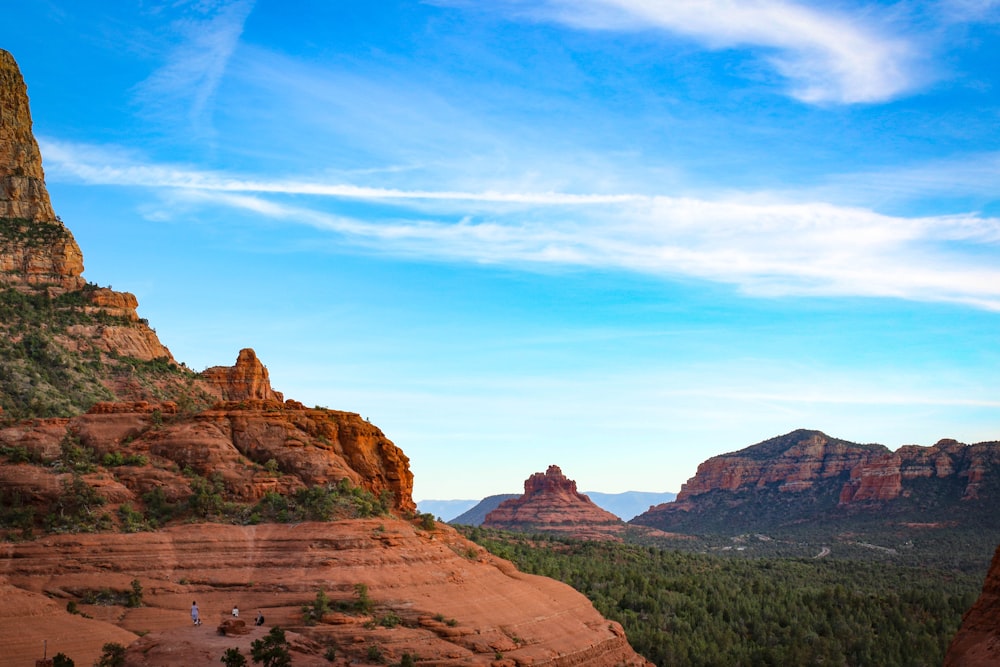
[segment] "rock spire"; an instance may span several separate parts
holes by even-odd
[[[45,184],[40,151],[33,134],[26,86],[16,62],[9,52],[0,49],[0,284],[32,286],[57,286],[64,290],[80,289],[84,285],[82,252],[70,232],[55,215]]]

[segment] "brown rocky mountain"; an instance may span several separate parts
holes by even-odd
[[[915,530],[925,539],[936,531],[967,530],[980,535],[989,545],[989,554],[1000,539],[1000,527],[995,520],[994,505],[1000,498],[1000,443],[991,442],[968,445],[945,439],[930,447],[904,446],[893,452],[881,445],[853,443],[830,437],[818,431],[798,430],[729,454],[713,457],[699,465],[696,475],[683,486],[675,501],[657,506],[633,519],[632,523],[678,532],[735,534],[768,530],[817,531],[826,526],[846,531],[862,526],[887,534],[902,535]]]
[[[1000,547],[995,553],[980,596],[971,609],[964,615],[961,626],[949,646],[943,663],[945,667],[1000,667]]]
[[[524,482],[524,495],[505,500],[487,514],[482,523],[482,527],[527,532],[543,532],[557,534],[578,539],[604,539],[621,540],[627,525],[616,516],[594,504],[587,496],[578,492],[575,481],[568,479],[557,465],[552,465],[543,473],[534,473]]]
[[[60,651],[80,665],[93,664],[108,641],[128,645],[125,665],[215,665],[228,648],[240,647],[247,656],[250,643],[278,624],[289,632],[295,665],[400,663],[406,654],[440,665],[644,665],[617,623],[606,621],[582,595],[555,581],[520,573],[509,562],[492,557],[449,527],[415,515],[408,458],[377,428],[353,413],[305,407],[273,390],[267,370],[250,348],[241,351],[234,367],[216,366],[198,374],[177,363],[136,311],[136,297],[85,283],[81,251],[67,228],[52,212],[31,124],[25,85],[10,53],[0,50],[0,406],[0,592],[0,662],[18,666]],[[230,622],[220,634],[216,629],[235,603],[251,618],[259,608],[267,620],[262,628]],[[187,611],[198,600],[206,624],[193,626]]]

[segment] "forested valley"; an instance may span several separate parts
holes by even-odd
[[[978,597],[985,575],[941,568],[907,566],[887,561],[798,558],[758,558],[690,553],[654,546],[591,541],[585,542],[470,527],[458,527],[464,534],[496,555],[513,561],[522,571],[561,580],[587,596],[605,617],[621,622],[634,649],[659,666],[869,665],[910,667],[940,665],[964,613]]]

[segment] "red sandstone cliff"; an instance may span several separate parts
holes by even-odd
[[[534,473],[524,482],[524,495],[506,500],[488,514],[482,523],[483,527],[529,532],[537,531],[557,534],[578,539],[620,539],[627,526],[618,517],[597,506],[585,495],[578,492],[575,481],[566,478],[558,466],[552,465],[543,473]]]
[[[863,445],[832,438],[818,431],[801,430],[771,439],[736,452],[714,457],[700,464],[696,474],[682,488],[675,502],[659,505],[632,520],[637,524],[675,530],[683,524],[695,525],[697,515],[718,523],[741,515],[731,526],[737,530],[751,528],[754,521],[780,523],[784,514],[788,522],[852,512],[883,510],[904,501],[918,507],[924,497],[937,513],[933,519],[961,520],[961,502],[987,501],[1000,482],[1000,443],[993,442],[968,445],[945,439],[930,447],[904,446],[893,452],[881,445]],[[758,508],[741,512],[740,507]]]
[[[261,638],[272,626],[280,625],[294,642],[294,665],[329,665],[325,652],[334,647],[336,666],[398,664],[405,653],[435,665],[639,667],[649,665],[630,648],[620,625],[602,618],[588,600],[568,586],[544,577],[522,574],[509,562],[492,556],[445,525],[427,531],[408,521],[383,518],[327,523],[244,526],[195,524],[149,533],[57,536],[6,545],[0,553],[0,642],[3,664],[22,665],[41,657],[42,642],[47,639],[49,656],[61,651],[80,664],[91,664],[107,641],[128,645],[127,666],[183,667],[218,664],[224,651],[235,646],[248,656],[250,641]],[[301,610],[323,589],[335,606],[350,606],[359,584],[367,586],[371,611],[329,612],[315,627],[304,624]],[[220,636],[215,630],[235,603],[249,620],[261,609],[267,624],[244,635]],[[130,590],[133,579],[141,583],[143,606],[85,604],[87,593]],[[192,600],[198,602],[205,625],[192,627],[188,613]],[[86,617],[66,613],[67,603],[74,602]]]

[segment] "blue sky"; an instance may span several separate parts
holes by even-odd
[[[215,0],[124,3],[27,0],[5,7],[0,42],[23,68],[53,204],[84,250],[87,280],[136,293],[144,315],[177,359],[196,369],[234,362],[241,347],[253,347],[269,369],[273,385],[291,399],[359,413],[378,425],[411,457],[416,499],[471,498],[520,490],[527,476],[555,463],[584,490],[678,491],[703,460],[801,427],[854,441],[929,445],[946,436],[966,442],[1000,439],[1000,1],[955,0],[915,3],[688,0],[461,0],[364,2]]]

